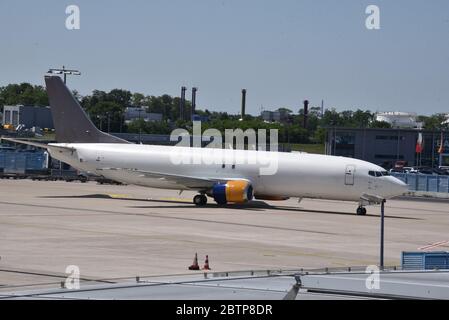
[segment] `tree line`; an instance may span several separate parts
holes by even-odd
[[[121,89],[114,89],[108,92],[95,89],[90,95],[82,96],[76,91],[72,92],[78,100],[95,125],[103,131],[138,133],[170,134],[174,128],[184,128],[191,131],[192,121],[180,120],[179,108],[180,98],[166,94],[158,96],[135,93]],[[357,109],[356,111],[348,110],[339,112],[333,108],[327,109],[322,115],[320,107],[310,106],[307,120],[307,127],[303,128],[304,110],[300,108],[297,113],[286,107],[279,108],[287,117],[281,122],[266,122],[259,116],[246,115],[244,119],[240,121],[240,115],[233,115],[226,112],[220,112],[197,109],[196,114],[208,117],[209,121],[202,123],[202,130],[213,128],[220,130],[224,134],[224,129],[277,129],[280,143],[323,143],[325,136],[325,127],[384,128],[391,127],[388,123],[375,121],[375,114],[367,110]],[[21,104],[28,105],[45,106],[49,105],[47,94],[44,87],[27,83],[20,83],[0,87],[0,110],[3,111],[3,106]],[[162,122],[147,122],[142,119],[128,123],[124,122],[125,109],[130,106],[141,106],[148,112],[162,114]],[[424,122],[424,129],[435,130],[448,129],[448,125],[443,123],[446,118],[444,114],[436,114],[431,116],[419,116],[418,121]],[[187,100],[185,106],[185,114],[190,116],[191,108],[191,103]]]

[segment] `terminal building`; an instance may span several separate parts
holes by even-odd
[[[326,127],[325,154],[332,155],[350,157],[367,161],[384,167],[388,169],[394,166],[395,162],[399,160],[407,161],[408,166],[426,166],[430,167],[449,166],[449,132],[418,130],[414,129],[352,128],[348,128]],[[420,131],[423,139],[423,148],[421,153],[416,153],[416,146]],[[443,146],[440,150],[441,140],[441,135],[443,138]]]
[[[35,127],[43,128],[54,129],[53,121],[49,107],[30,106],[20,105],[14,106],[4,106],[2,124],[5,125],[9,124],[15,127],[22,125],[26,128],[30,128]]]

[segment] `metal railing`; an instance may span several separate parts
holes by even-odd
[[[439,175],[416,174],[412,173],[391,173],[391,175],[401,180],[408,185],[410,191],[438,192],[441,193],[449,193],[449,176]]]

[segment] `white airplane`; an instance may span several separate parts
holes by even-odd
[[[205,205],[209,196],[219,204],[234,203],[246,203],[254,198],[264,200],[283,200],[293,197],[355,201],[359,203],[356,213],[361,216],[366,214],[365,206],[377,203],[385,199],[404,194],[407,190],[407,185],[398,179],[389,175],[383,168],[365,161],[343,157],[302,153],[276,153],[277,171],[269,176],[261,174],[261,165],[255,159],[273,157],[273,152],[224,149],[222,153],[234,159],[245,160],[228,163],[208,148],[198,148],[133,144],[100,131],[95,127],[77,101],[58,76],[46,76],[45,79],[58,143],[45,144],[9,138],[2,138],[9,141],[27,144],[47,149],[52,157],[69,164],[76,169],[92,173],[124,183],[157,188],[181,190],[195,190],[199,193],[193,198],[193,203],[198,206]],[[192,158],[200,156],[205,161],[198,164],[173,163],[173,154],[182,157]]]

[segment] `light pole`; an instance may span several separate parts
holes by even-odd
[[[142,110],[141,108],[138,110],[139,114],[139,144],[141,144],[141,123],[142,125],[141,120],[141,114]]]
[[[380,245],[380,269],[383,270],[384,268],[384,208],[386,200],[384,199],[382,199],[381,204],[381,226]]]
[[[107,114],[107,119],[108,133],[110,133],[110,113],[109,112],[105,113]]]
[[[97,119],[99,119],[99,127],[100,131],[102,131],[102,127],[103,117],[102,115],[97,115]]]
[[[191,116],[189,120],[192,122],[195,115],[196,103],[196,93],[198,89],[197,87],[192,87],[192,92],[191,109]]]
[[[63,69],[54,68],[50,68],[48,72],[46,73],[57,74],[63,74],[63,79],[65,85],[66,83],[66,76],[69,75],[81,75],[80,71],[76,70],[66,69],[64,65],[62,68]]]

